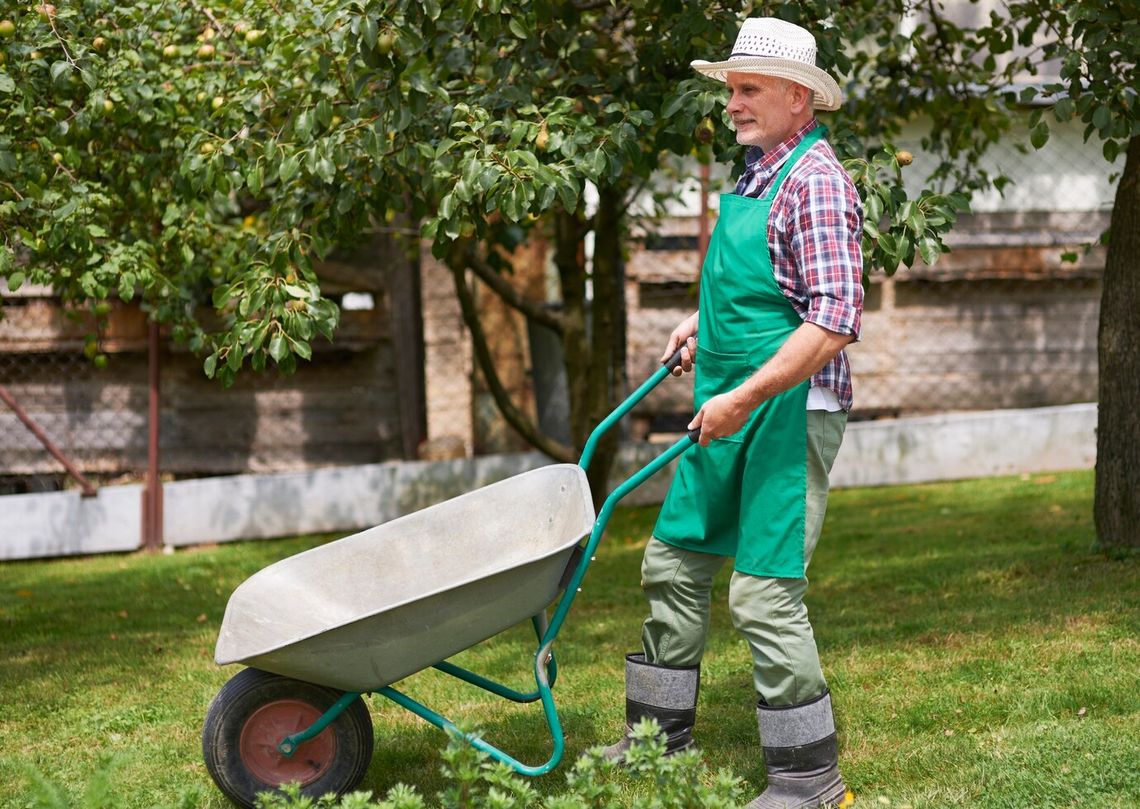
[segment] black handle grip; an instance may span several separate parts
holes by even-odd
[[[701,432],[701,427],[690,429],[687,433],[688,438],[694,443],[698,443]]]
[[[681,365],[682,357],[682,350],[686,347],[683,343],[664,364],[667,369],[671,372]]]

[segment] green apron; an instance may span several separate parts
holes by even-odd
[[[807,440],[806,403],[810,383],[806,381],[760,404],[739,432],[688,452],[681,459],[654,530],[654,537],[670,545],[692,551],[735,557],[735,570],[755,576],[799,578],[804,575]],[[709,398],[739,386],[771,357],[803,322],[776,282],[767,237],[770,210],[779,188],[797,160],[827,132],[819,125],[796,146],[762,199],[730,194],[721,195],[720,213],[702,269],[699,298],[699,331],[694,398],[698,410]]]

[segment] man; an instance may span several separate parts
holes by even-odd
[[[815,37],[799,26],[769,17],[744,22],[728,61],[691,63],[698,72],[728,84],[728,108],[739,142],[751,147],[735,194],[722,194],[720,214],[702,271],[699,310],[680,324],[667,341],[665,358],[682,346],[682,370],[696,368],[695,399],[699,409],[689,428],[700,428],[700,447],[683,456],[643,559],[642,581],[651,609],[642,631],[643,652],[626,656],[627,724],[653,716],[667,733],[670,752],[691,746],[701,661],[708,627],[711,582],[727,557],[735,557],[729,600],[734,626],[745,636],[753,656],[759,730],[767,772],[767,788],[749,807],[803,807],[836,804],[844,798],[832,708],[803,599],[807,584],[806,570],[820,533],[826,506],[829,472],[841,441],[852,399],[849,365],[843,347],[858,337],[862,307],[861,208],[853,185],[826,141],[813,109],[835,110],[841,102],[837,82],[815,65]],[[627,738],[606,752],[616,759],[629,747]]]

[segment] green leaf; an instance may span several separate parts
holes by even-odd
[[[288,350],[288,346],[286,338],[282,332],[277,331],[270,340],[268,350],[270,355],[276,362],[280,363],[283,357],[287,356]]]
[[[284,159],[279,166],[278,175],[279,179],[283,182],[288,182],[291,178],[295,176],[300,166],[300,157],[293,155]]]
[[[315,116],[318,123],[322,129],[326,129],[330,125],[333,115],[333,108],[327,99],[322,98],[317,104],[315,110]]]
[[[262,189],[264,180],[264,170],[262,164],[258,161],[249,172],[246,179],[247,185],[252,194],[258,195]]]
[[[517,16],[512,16],[508,24],[510,30],[519,40],[529,40],[530,34],[527,29],[522,23]]]
[[[294,352],[299,356],[306,360],[310,360],[312,356],[312,350],[311,346],[308,342],[301,340],[291,340],[290,343]]]
[[[606,154],[603,148],[599,147],[592,156],[591,161],[591,169],[592,173],[595,178],[600,178],[607,167],[608,161]]]
[[[230,371],[235,373],[241,368],[242,362],[242,353],[238,350],[236,345],[231,345],[226,358],[226,368]]]
[[[363,39],[368,48],[374,48],[376,44],[378,31],[376,20],[370,16],[365,15],[361,20],[361,25],[360,32]]]
[[[332,183],[336,176],[336,168],[332,161],[326,157],[322,157],[316,162],[315,171],[318,177],[327,183]]]
[[[1102,105],[1095,110],[1092,117],[1092,123],[1097,129],[1103,131],[1107,129],[1111,121],[1111,112],[1107,105]]]
[[[884,209],[882,198],[876,193],[869,194],[865,203],[865,219],[874,223],[877,225],[881,220],[883,215]]]
[[[926,218],[922,211],[915,206],[907,217],[906,222],[907,225],[916,237],[921,236],[926,227]]]
[[[203,363],[203,371],[208,378],[214,378],[218,356],[216,352],[209,355]]]
[[[673,96],[666,104],[662,111],[662,118],[670,118],[680,110],[689,100],[694,92],[688,91],[683,93]]]
[[[212,295],[212,301],[215,309],[221,309],[227,304],[231,297],[233,292],[233,286],[226,284],[214,288]]]
[[[927,265],[932,266],[936,263],[941,253],[941,246],[936,238],[929,236],[925,236],[919,240],[918,245],[919,252],[923,260]]]
[[[25,272],[17,271],[8,275],[7,283],[9,291],[15,292],[17,290],[23,285],[25,278]],[[1,254],[5,251],[0,251]]]
[[[577,209],[579,193],[577,186],[573,182],[568,181],[560,183],[557,190],[559,198],[565,210],[572,213]]]
[[[1050,133],[1048,125],[1045,121],[1040,121],[1031,131],[1030,136],[1030,140],[1035,149],[1041,149],[1048,140]]]
[[[14,81],[6,72],[0,71],[0,93],[9,93],[14,92],[16,86]]]
[[[79,205],[79,200],[73,197],[53,213],[53,218],[57,221],[62,221],[76,211]]]
[[[71,66],[69,62],[60,60],[53,63],[50,68],[50,74],[53,82],[57,82],[64,76],[70,72]]]

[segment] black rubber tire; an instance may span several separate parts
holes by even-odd
[[[269,783],[250,770],[242,755],[241,744],[243,730],[254,714],[266,706],[283,701],[304,703],[322,714],[343,695],[341,691],[250,668],[242,671],[229,680],[212,701],[207,712],[202,737],[203,753],[207,770],[221,791],[237,805],[253,809],[258,793],[276,790],[280,783]],[[362,780],[371,761],[374,743],[371,716],[363,699],[358,699],[349,705],[321,735],[305,744],[315,744],[328,733],[335,734],[335,750],[325,772],[302,788],[303,795],[318,797],[330,792],[342,795],[353,790]],[[303,755],[307,745],[302,745],[294,755]]]

